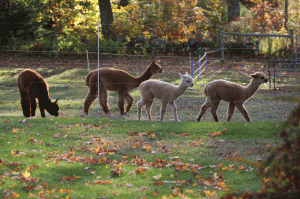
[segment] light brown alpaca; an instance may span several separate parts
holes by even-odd
[[[157,63],[160,60],[154,60],[147,68],[141,76],[135,77],[131,75],[125,71],[111,68],[104,67],[99,69],[99,83],[100,97],[99,102],[105,114],[110,114],[110,110],[108,104],[108,95],[109,97],[108,91],[114,91],[118,92],[118,105],[120,112],[120,116],[128,113],[133,103],[133,97],[128,93],[133,89],[138,87],[144,81],[150,79],[153,74],[162,73],[161,66]],[[92,71],[87,75],[86,79],[86,83],[89,88],[89,91],[86,97],[84,104],[84,113],[87,114],[92,103],[97,97],[98,89],[98,68],[97,70]],[[127,102],[127,106],[126,113],[124,113],[124,98]]]
[[[228,114],[227,121],[230,121],[236,106],[237,108],[248,122],[250,122],[250,117],[249,119],[248,113],[243,104],[254,95],[260,86],[262,84],[267,82],[267,80],[264,75],[264,74],[260,72],[255,72],[257,73],[251,75],[252,80],[248,86],[244,87],[235,83],[224,80],[216,80],[209,83],[204,87],[204,92],[207,97],[206,102],[202,105],[197,121],[199,122],[206,111],[208,109],[211,107],[211,112],[215,121],[218,122],[218,118],[216,112],[220,102],[222,100],[229,102]]]

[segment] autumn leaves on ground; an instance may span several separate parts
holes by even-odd
[[[56,198],[165,198],[180,197],[184,198],[203,197],[219,197],[230,191],[248,189],[251,193],[263,187],[264,180],[257,176],[257,166],[268,154],[268,150],[281,142],[276,135],[280,134],[284,122],[262,122],[226,124],[205,122],[200,125],[196,123],[187,122],[177,123],[172,122],[162,123],[113,120],[104,119],[52,118],[19,119],[21,117],[1,117],[1,173],[0,178],[2,193],[1,197],[8,198]],[[248,158],[257,164],[235,163],[232,159]],[[240,138],[234,139],[235,129],[239,129]]]

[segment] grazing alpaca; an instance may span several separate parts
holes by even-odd
[[[120,111],[120,115],[124,115],[124,98],[127,102],[126,114],[128,113],[132,105],[133,101],[133,97],[128,93],[133,89],[138,87],[144,81],[150,79],[151,76],[158,73],[162,73],[161,66],[157,63],[160,60],[154,60],[147,68],[142,75],[138,77],[134,77],[125,71],[106,67],[98,69],[92,71],[87,75],[86,79],[86,83],[89,88],[89,91],[86,97],[84,104],[84,113],[87,115],[92,102],[96,99],[98,91],[98,71],[99,69],[99,77],[100,89],[99,87],[100,93],[100,97],[99,102],[105,114],[110,114],[110,110],[108,104],[108,91],[114,91],[118,92],[118,106]]]
[[[167,104],[169,103],[173,110],[174,115],[176,123],[178,120],[175,100],[185,92],[188,87],[192,87],[193,85],[193,78],[186,73],[185,75],[180,75],[182,79],[179,85],[177,87],[173,84],[156,80],[148,80],[144,82],[140,85],[141,99],[137,104],[138,108],[138,120],[141,120],[141,110],[142,106],[146,105],[146,110],[150,121],[152,120],[151,117],[151,108],[154,98],[156,98],[162,101],[161,110],[161,116],[160,120],[162,123]]]
[[[203,116],[207,109],[211,107],[211,112],[215,121],[218,122],[218,118],[216,112],[220,102],[222,100],[229,102],[228,114],[227,121],[231,121],[230,120],[236,106],[237,108],[248,122],[250,122],[250,119],[246,110],[243,104],[252,96],[256,93],[261,84],[268,82],[263,73],[259,72],[255,72],[257,73],[251,75],[252,80],[248,86],[244,87],[235,83],[224,80],[216,80],[209,83],[204,87],[204,92],[207,97],[206,102],[202,105],[197,121],[199,122],[202,116]]]
[[[39,103],[39,107],[41,114],[42,117],[45,117],[45,110],[50,114],[56,116],[58,116],[59,107],[57,103],[57,99],[55,102],[51,102],[49,95],[48,89],[48,85],[47,84],[41,75],[39,75],[36,71],[28,69],[22,71],[19,75],[18,80],[18,87],[20,92],[21,98],[21,104],[23,112],[24,117],[31,117],[35,116],[36,106],[36,98],[38,99]]]

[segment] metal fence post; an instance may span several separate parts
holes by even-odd
[[[207,53],[207,48],[205,48],[205,72],[207,69],[207,62],[208,60],[207,55],[206,51]]]
[[[194,69],[194,60],[192,60],[191,71],[191,75],[193,79]]]
[[[220,27],[220,36],[221,50],[221,61],[223,68],[224,66],[224,58],[225,60],[224,55],[224,40],[223,31],[223,27]]]
[[[295,57],[296,67],[298,63],[297,57],[298,55],[298,39],[300,35],[298,35],[300,34],[296,35],[295,40]]]
[[[200,70],[201,60],[200,54],[199,52],[199,56],[198,67],[198,80],[200,80],[200,71],[199,68]]]

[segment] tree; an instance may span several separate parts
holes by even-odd
[[[240,15],[240,9],[239,0],[227,0],[228,10],[228,22],[230,22],[235,19],[237,19]]]
[[[102,32],[104,39],[109,39],[112,35],[111,27],[113,23],[113,16],[111,4],[110,0],[98,0],[100,12],[101,22]]]

